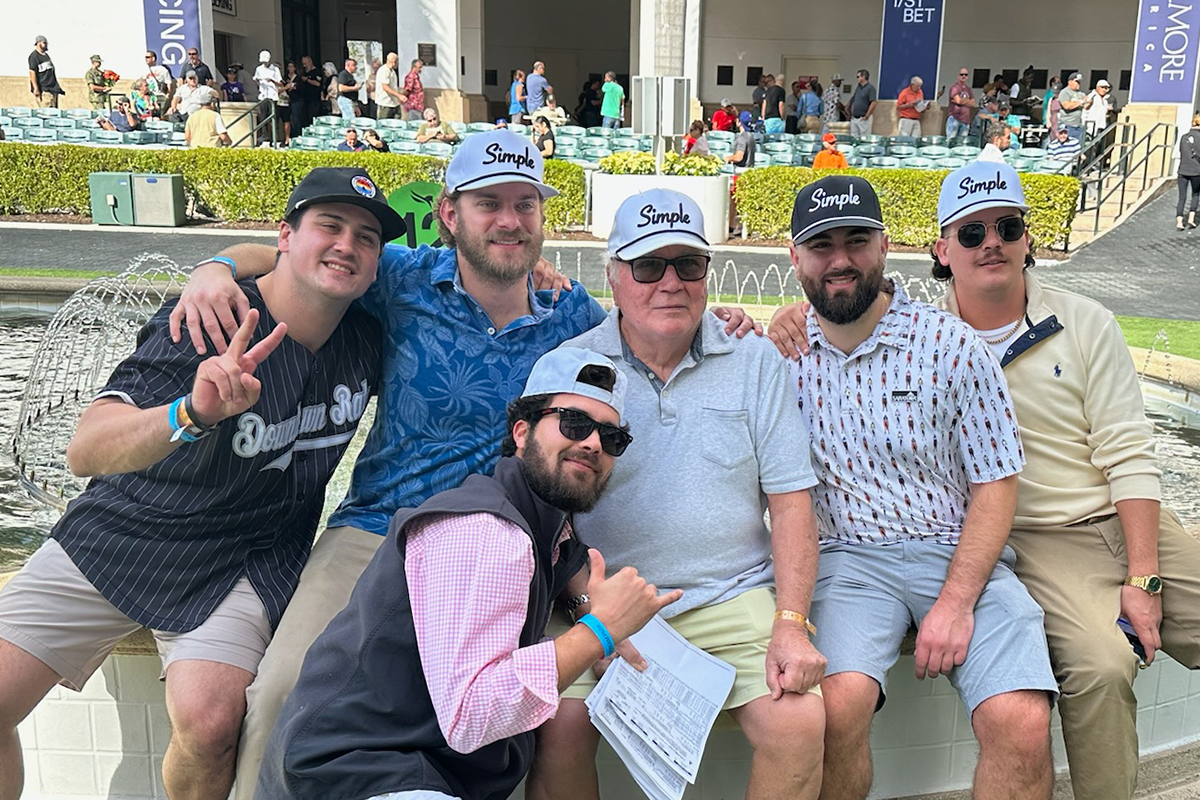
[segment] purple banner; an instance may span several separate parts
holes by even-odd
[[[158,54],[158,63],[169,68],[176,80],[180,77],[180,66],[187,61],[186,52],[188,47],[200,47],[199,0],[143,0],[146,32],[146,49]]]
[[[924,88],[927,99],[932,99],[936,94],[944,12],[944,0],[883,0],[883,27],[879,73],[876,82],[879,100],[894,100],[914,75],[922,77],[925,82]]]
[[[1191,104],[1195,96],[1197,75],[1198,43],[1200,36],[1200,4],[1193,0],[1140,0],[1138,26],[1134,56],[1130,102]]]

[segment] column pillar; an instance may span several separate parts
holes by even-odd
[[[637,29],[631,36],[631,53],[638,54],[631,67],[637,75],[685,76],[692,79],[693,106],[699,114],[697,97],[699,80],[701,0],[635,0],[631,7],[631,15]]]
[[[482,29],[483,19],[482,0],[397,0],[397,38],[401,72],[406,74],[412,59],[419,56],[419,44],[433,44],[436,48],[436,64],[424,66],[421,76],[426,96],[426,105],[438,109],[440,116],[449,121],[482,120],[486,118],[486,105],[482,93]]]

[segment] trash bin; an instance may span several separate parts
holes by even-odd
[[[92,221],[101,225],[134,225],[134,211],[131,172],[93,172],[88,175]]]

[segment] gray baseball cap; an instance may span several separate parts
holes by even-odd
[[[623,410],[627,381],[625,376],[609,358],[587,349],[565,346],[561,346],[541,356],[533,366],[521,397],[552,395],[566,393],[592,398],[609,405],[623,418]],[[584,369],[593,366],[603,368],[613,373],[612,389],[608,390],[580,380],[580,376]]]

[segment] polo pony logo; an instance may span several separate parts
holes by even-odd
[[[856,206],[860,204],[860,197],[856,192],[853,184],[848,186],[846,192],[834,194],[826,192],[824,188],[818,188],[814,191],[811,199],[812,203],[809,212],[815,212],[819,210],[836,206],[839,211],[843,210],[847,205]]]
[[[691,223],[691,218],[680,203],[677,210],[663,211],[658,210],[652,205],[648,204],[641,208],[640,214],[643,220],[636,227],[641,228],[649,225],[662,226],[673,228],[678,224],[687,225]]]
[[[999,172],[998,170],[994,179],[982,180],[975,180],[968,176],[964,177],[961,181],[959,185],[961,191],[958,195],[958,199],[962,199],[981,192],[989,194],[996,191],[1008,189],[1008,185]]]
[[[500,143],[493,142],[484,149],[488,157],[482,162],[483,165],[500,164],[510,164],[519,168],[535,169],[535,162],[527,147],[521,153],[507,152]]]

